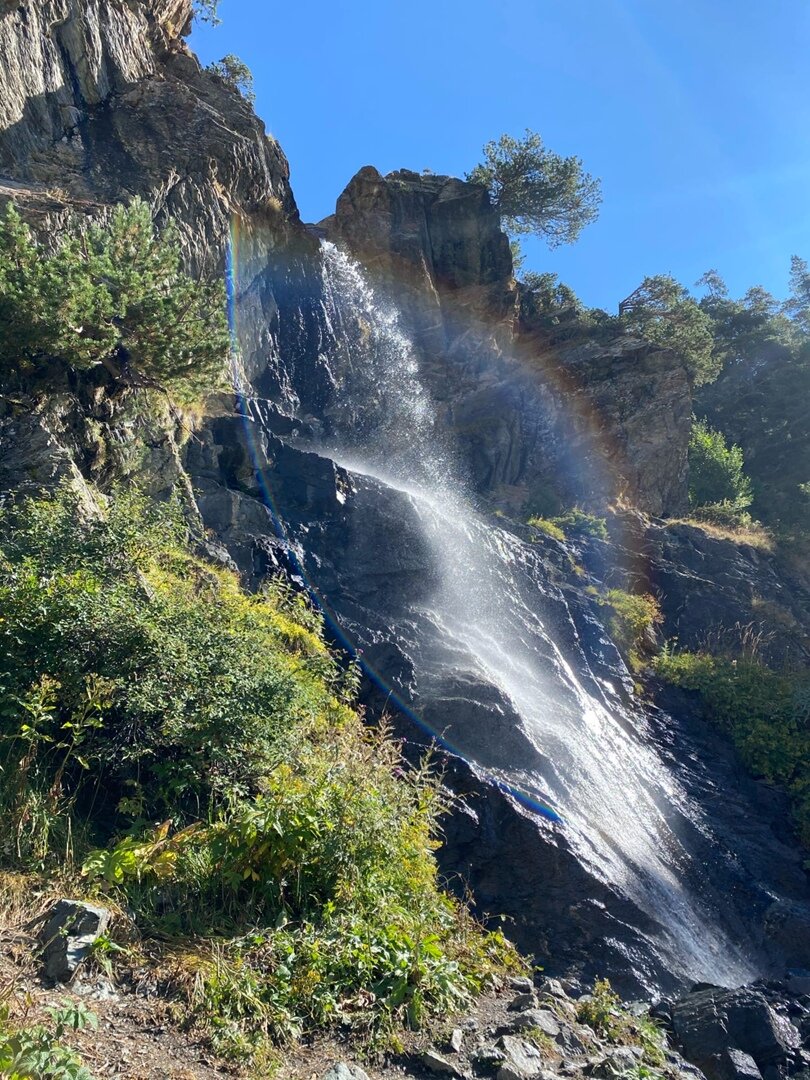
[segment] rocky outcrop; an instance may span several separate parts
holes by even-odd
[[[296,354],[318,354],[304,339],[318,332],[307,312],[320,280],[309,264],[318,244],[301,225],[289,182],[289,168],[283,152],[239,92],[203,68],[182,42],[192,12],[192,0],[34,0],[0,8],[0,59],[5,84],[0,99],[0,203],[12,199],[46,238],[61,227],[68,211],[103,216],[110,205],[139,196],[148,201],[159,224],[171,218],[178,226],[187,262],[193,270],[223,271],[229,251],[233,259],[234,285],[242,312],[240,342],[246,375],[264,374],[265,389],[292,406],[289,374],[271,363],[279,355],[283,333],[296,335]],[[279,312],[293,296],[297,312],[285,321]]]
[[[320,223],[327,235],[348,246],[368,270],[374,283],[395,301],[420,352],[421,369],[458,440],[478,490],[516,509],[550,490],[564,501],[603,503],[622,497],[652,514],[679,512],[686,504],[686,456],[691,410],[689,378],[681,358],[636,339],[556,345],[520,321],[508,242],[484,188],[454,178],[401,170],[383,177],[371,166],[361,169],[338,199],[335,215]]]
[[[634,592],[649,592],[659,598],[664,621],[661,630],[662,640],[677,640],[680,647],[694,651],[706,648],[739,656],[753,649],[762,660],[775,666],[803,666],[810,660],[810,592],[803,576],[792,568],[777,550],[718,535],[711,530],[690,522],[651,520],[636,511],[626,510],[608,515],[610,538],[606,543],[592,538],[580,553],[584,564],[606,588],[619,588]]]

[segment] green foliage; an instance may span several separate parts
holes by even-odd
[[[527,130],[522,140],[505,134],[484,146],[484,160],[467,175],[468,180],[486,187],[507,231],[513,234],[535,234],[541,236],[552,248],[576,240],[583,227],[596,218],[601,197],[599,182],[583,171],[581,160],[575,157],[563,157],[546,148],[540,135]]]
[[[721,505],[727,507],[730,512],[744,511],[751,504],[752,494],[751,482],[744,472],[744,462],[742,449],[735,445],[728,446],[722,433],[711,428],[705,420],[693,420],[689,446],[689,499],[692,506],[703,507]]]
[[[566,537],[564,530],[554,521],[535,516],[528,518],[527,524],[550,538],[561,542],[565,541]]]
[[[0,1075],[15,1080],[92,1080],[90,1073],[83,1067],[79,1057],[61,1043],[67,1031],[78,1031],[88,1027],[97,1027],[97,1018],[80,1003],[73,1003],[49,1009],[50,1025],[40,1024],[16,1028],[10,1022],[7,1006],[0,1008]]]
[[[193,9],[194,17],[213,26],[218,26],[221,22],[218,14],[219,0],[194,0]]]
[[[194,400],[223,384],[229,343],[223,283],[197,282],[183,271],[176,230],[171,224],[157,234],[147,205],[137,199],[129,207],[117,206],[108,224],[74,222],[52,252],[40,246],[11,203],[0,218],[0,383],[47,386],[58,380],[60,368],[84,371],[103,365],[120,384],[158,387],[181,401]]]
[[[657,1025],[649,1018],[635,1017],[624,1009],[620,999],[607,979],[597,979],[591,993],[578,1004],[577,1017],[579,1021],[591,1027],[601,1038],[618,1045],[637,1045],[643,1049],[645,1066],[663,1066],[665,1062],[662,1034]]]
[[[233,54],[228,54],[220,60],[209,65],[208,70],[222,79],[229,86],[240,93],[250,105],[255,103],[254,79],[249,67],[238,57]]]
[[[82,808],[93,806],[99,819],[124,827],[126,823],[196,815],[256,785],[259,777],[286,754],[296,732],[345,718],[339,673],[309,614],[277,588],[257,597],[243,594],[233,576],[193,559],[182,547],[182,527],[175,508],[151,505],[136,494],[121,494],[104,517],[75,526],[80,509],[68,496],[55,503],[31,502],[6,512],[0,522],[0,686],[2,693],[0,764],[8,777],[4,800],[23,799],[14,809],[26,858],[43,859]]]
[[[788,322],[783,315],[776,315],[769,321],[773,335],[769,338],[764,330],[760,335],[760,344],[746,345],[746,355],[728,364],[717,383],[701,391],[696,407],[729,442],[738,445],[744,454],[746,470],[752,481],[752,511],[755,517],[778,529],[782,536],[810,534],[810,433],[808,429],[806,403],[810,396],[810,340],[794,327],[789,337],[773,329],[774,324]]]
[[[756,775],[785,789],[791,796],[798,828],[803,843],[810,848],[810,680],[806,674],[774,671],[751,657],[733,658],[665,649],[653,662],[656,672],[671,683],[700,693],[706,717],[731,737],[745,765]]]
[[[612,639],[623,654],[627,656],[631,668],[636,670],[643,666],[643,657],[653,643],[653,636],[655,628],[662,620],[661,610],[657,600],[651,594],[632,594],[623,590],[612,588],[599,598],[597,603],[610,609],[608,629]]]
[[[527,523],[531,527],[556,540],[563,541],[569,536],[580,537],[589,536],[604,540],[608,538],[606,520],[584,511],[577,507],[571,507],[562,514],[548,518],[535,514],[528,518]]]
[[[578,507],[572,507],[553,519],[554,523],[562,529],[566,535],[583,536],[589,536],[596,539],[607,540],[609,536],[606,519],[582,510]]]
[[[620,321],[624,331],[638,334],[654,344],[674,351],[683,359],[693,384],[697,386],[713,381],[721,369],[722,358],[716,351],[712,320],[691,296],[688,291],[670,275],[657,275],[643,279],[641,285],[620,304]]]
[[[791,257],[790,282],[790,295],[784,306],[784,310],[794,321],[805,335],[810,333],[810,269],[806,260],[795,255]]]
[[[386,733],[371,735],[348,704],[356,687],[355,671],[343,672],[323,640],[320,619],[304,600],[278,585],[248,596],[233,574],[198,560],[187,550],[182,519],[174,506],[158,507],[137,494],[121,493],[99,514],[89,517],[69,494],[5,511],[0,525],[0,802],[7,827],[1,853],[6,864],[50,869],[80,857],[89,886],[112,893],[134,913],[141,930],[176,939],[214,939],[198,966],[189,995],[198,1021],[234,1053],[253,1053],[266,1036],[279,1037],[353,1013],[365,1031],[380,1031],[399,1019],[416,1024],[429,1012],[466,1001],[511,954],[503,939],[484,935],[439,887],[433,853],[441,797],[428,773],[407,770]],[[99,947],[99,962],[110,961],[110,948]]]

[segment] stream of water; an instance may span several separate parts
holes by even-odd
[[[537,580],[539,560],[524,542],[480,515],[469,495],[463,471],[442,430],[429,394],[421,380],[416,355],[393,306],[377,299],[358,265],[334,245],[323,244],[323,270],[326,313],[342,380],[340,404],[333,412],[319,452],[358,474],[369,475],[404,493],[433,559],[435,585],[428,600],[421,598],[422,611],[456,665],[501,691],[513,706],[523,733],[538,752],[531,761],[513,760],[508,767],[488,761],[480,731],[472,754],[462,729],[452,732],[452,745],[514,787],[552,806],[580,859],[661,925],[660,945],[673,969],[686,977],[739,985],[755,972],[724,934],[720,914],[686,882],[696,878],[686,837],[707,828],[701,814],[645,736],[645,719],[598,692],[584,650],[557,644],[544,621],[544,593]],[[429,689],[431,666],[426,660],[420,672],[417,647],[417,675]]]

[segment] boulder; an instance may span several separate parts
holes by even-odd
[[[710,1080],[733,1080],[744,1075],[751,1075],[752,1065],[766,1077],[786,1075],[801,1043],[800,1033],[787,1018],[777,1013],[760,990],[752,987],[744,987],[734,990],[712,988],[696,991],[673,1003],[671,1010],[671,1020],[674,1036],[684,1056],[700,1068]]]
[[[522,1012],[509,1025],[511,1031],[537,1029],[551,1039],[556,1039],[560,1034],[560,1026],[555,1017],[548,1009],[533,1008]]]
[[[724,1066],[729,1080],[762,1080],[762,1075],[755,1061],[749,1054],[732,1048],[728,1050],[721,1060],[721,1066]]]
[[[624,1046],[614,1049],[605,1057],[588,1070],[589,1075],[607,1080],[614,1078],[636,1073],[642,1056],[641,1048]]]
[[[357,1065],[337,1062],[323,1075],[322,1080],[369,1080],[368,1074]]]
[[[89,954],[94,943],[107,928],[110,918],[110,910],[77,900],[60,899],[51,910],[44,923],[40,936],[45,977],[51,981],[65,982],[69,981]]]
[[[462,1071],[451,1061],[432,1048],[423,1054],[421,1059],[423,1064],[432,1072],[441,1075],[457,1077],[463,1076]]]
[[[498,1070],[497,1075],[497,1080],[529,1080],[542,1074],[542,1059],[536,1048],[523,1040],[510,1035],[503,1035],[499,1044],[505,1055],[505,1059]]]
[[[537,1000],[534,992],[519,993],[510,1003],[508,1007],[509,1011],[520,1011],[531,1008],[537,1004]]]

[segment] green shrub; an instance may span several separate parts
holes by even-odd
[[[552,520],[568,535],[588,536],[602,540],[607,540],[609,536],[605,519],[584,511],[577,507],[573,507],[556,517]]]
[[[249,67],[240,58],[233,54],[228,54],[220,60],[209,65],[208,70],[223,80],[227,85],[241,94],[250,105],[255,104],[254,79]]]
[[[785,789],[792,797],[795,817],[802,842],[810,848],[810,678],[805,674],[775,671],[752,658],[733,658],[666,649],[654,660],[654,668],[661,677],[677,686],[699,692],[706,717],[731,737],[745,765],[756,775]]]
[[[712,507],[712,514],[729,517],[744,512],[751,502],[752,496],[751,482],[745,474],[742,450],[736,446],[728,446],[722,433],[713,429],[704,420],[694,420],[689,445],[689,497],[691,505],[697,507]]]
[[[170,507],[158,507],[131,493],[114,499],[107,514],[75,527],[80,508],[69,496],[55,502],[28,502],[0,517],[0,679],[2,694],[0,764],[9,778],[3,794],[7,809],[19,823],[18,854],[44,861],[69,832],[76,841],[91,817],[117,828],[143,821],[196,817],[253,788],[264,773],[285,756],[299,733],[348,719],[337,668],[319,633],[319,621],[275,587],[258,596],[244,595],[233,575],[197,560],[184,549],[178,514]]]
[[[0,1007],[0,1074],[12,1080],[92,1080],[90,1073],[83,1067],[78,1056],[61,1042],[68,1030],[79,1031],[87,1026],[97,1027],[97,1018],[80,1003],[73,1003],[48,1009],[51,1025],[40,1024],[16,1027],[10,1023],[8,1006]]]
[[[357,677],[343,671],[323,640],[320,617],[280,585],[248,596],[231,573],[190,555],[178,511],[130,493],[116,496],[102,514],[90,515],[67,492],[55,501],[32,501],[5,511],[0,522],[0,799],[6,827],[0,853],[6,864],[57,871],[80,857],[90,889],[109,893],[133,913],[142,931],[177,940],[198,939],[195,977],[188,996],[196,1018],[231,1053],[255,1053],[266,1036],[279,1037],[353,1013],[367,1031],[385,1030],[395,1019],[418,1023],[425,1014],[465,1002],[512,954],[502,937],[483,934],[439,887],[433,851],[442,799],[428,772],[408,770],[385,733],[371,735],[350,705]]]
[[[662,620],[660,606],[655,598],[648,594],[632,594],[620,589],[611,589],[598,599],[598,603],[609,608],[611,612],[608,624],[609,633],[617,646],[628,658],[631,668],[636,670],[643,666],[643,655],[647,646],[647,642],[655,628]]]
[[[50,387],[64,370],[85,371],[103,366],[120,385],[158,387],[182,402],[192,401],[223,385],[229,348],[223,283],[198,281],[183,272],[176,229],[172,224],[156,234],[147,204],[136,199],[129,207],[117,206],[108,224],[74,222],[52,252],[40,246],[11,203],[0,218],[0,384]]]

